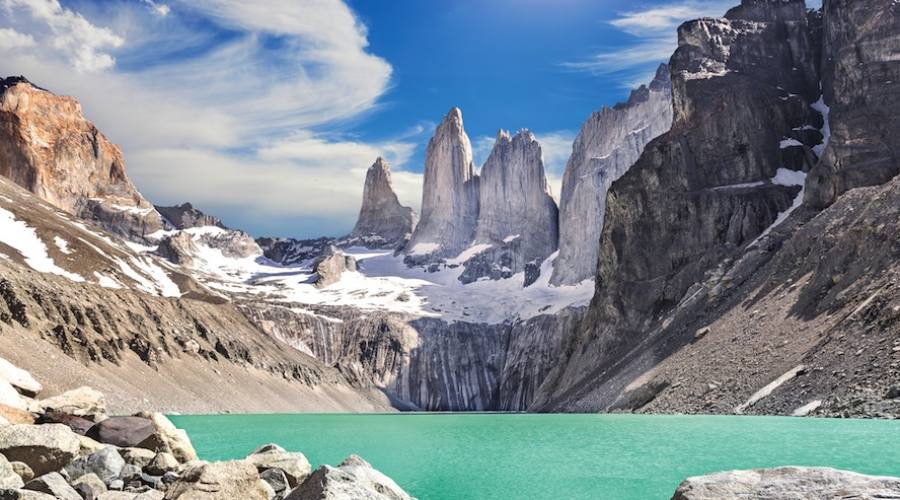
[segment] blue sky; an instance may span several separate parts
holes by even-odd
[[[576,131],[592,111],[626,98],[630,87],[647,80],[675,47],[675,27],[685,19],[722,14],[735,0],[653,0],[631,2],[587,0],[205,0],[0,0],[0,74],[22,74],[54,92],[77,96],[87,116],[125,152],[129,175],[146,197],[161,205],[187,201],[253,234],[304,237],[345,234],[351,228],[358,210],[365,170],[379,154],[393,163],[395,184],[402,202],[419,208],[424,148],[436,124],[451,106],[461,107],[478,165],[487,157],[497,129],[530,128],[542,143],[547,171],[556,192]]]

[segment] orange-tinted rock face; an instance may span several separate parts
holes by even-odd
[[[125,164],[121,150],[113,144],[91,123],[84,118],[79,102],[71,97],[58,96],[39,88],[20,78],[0,79],[0,174],[8,178],[60,208],[97,223],[109,230],[130,237],[139,237],[162,227],[159,216],[128,179],[125,172]]]

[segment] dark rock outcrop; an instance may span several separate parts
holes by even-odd
[[[522,130],[513,137],[501,130],[498,134],[495,144],[480,174],[479,212],[474,244],[476,248],[480,248],[479,257],[464,264],[466,269],[460,278],[464,283],[475,281],[481,277],[504,278],[523,271],[529,266],[534,272],[530,273],[524,284],[528,287],[539,275],[540,264],[556,250],[558,238],[558,210],[550,192],[543,166],[541,146],[530,131]]]
[[[421,214],[420,220],[405,250],[408,262],[414,265],[432,262],[457,255],[469,246],[475,234],[479,199],[478,177],[474,172],[471,145],[463,127],[462,112],[454,107],[443,119],[427,147]]]
[[[576,140],[564,174],[560,203],[559,226],[559,255],[555,261],[551,284],[560,285],[573,284],[595,276],[607,191],[613,182],[623,175],[639,157],[648,142],[669,130],[672,122],[672,92],[668,66],[662,64],[652,82],[633,91],[628,101],[593,113],[582,127]]]
[[[357,222],[348,239],[348,244],[352,245],[356,244],[372,248],[399,248],[405,245],[416,226],[417,216],[411,208],[401,205],[393,188],[390,165],[380,156],[367,171],[362,204]]]
[[[187,202],[180,205],[170,206],[154,206],[161,216],[176,229],[183,229],[199,227],[212,226],[227,229],[220,219],[205,213],[193,207],[191,203]]]
[[[900,151],[897,139],[900,134],[900,59],[898,55],[897,33],[900,29],[900,5],[890,0],[878,0],[863,2],[851,0],[830,0],[823,3],[823,23],[822,86],[824,103],[830,107],[830,138],[821,161],[807,178],[806,203],[816,208],[827,206],[849,188],[882,184],[900,173]]]

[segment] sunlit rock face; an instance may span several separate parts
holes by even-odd
[[[480,173],[479,213],[474,246],[481,251],[465,263],[466,269],[460,279],[464,282],[471,282],[483,277],[504,278],[527,270],[524,285],[528,286],[538,277],[541,263],[556,250],[558,237],[558,209],[551,195],[543,166],[541,146],[530,131],[522,130],[513,137],[504,131],[500,131],[492,151]]]
[[[551,280],[554,285],[567,285],[594,278],[606,203],[606,194],[611,184],[625,173],[639,157],[648,142],[670,129],[672,121],[671,85],[668,66],[662,65],[651,83],[633,91],[628,101],[594,113],[583,126],[576,140],[564,174],[560,205],[559,228],[559,252]]]
[[[825,1],[823,8],[822,90],[825,104],[830,107],[830,138],[822,160],[807,178],[806,203],[819,208],[829,205],[842,193],[852,188],[881,184],[900,173],[900,155],[896,146],[900,130],[900,60],[900,4],[891,0],[875,0],[863,2],[848,0]]]
[[[474,237],[478,213],[478,178],[474,171],[471,145],[463,127],[462,112],[454,107],[444,118],[427,146],[422,205],[420,221],[406,249],[409,262],[413,264],[432,262],[439,259],[456,256],[470,245]]]
[[[81,106],[74,98],[55,95],[32,84],[22,77],[0,78],[0,173],[57,207],[96,223],[110,231],[135,240],[162,228],[161,218],[152,205],[145,200],[126,176],[124,160],[120,149],[109,141],[82,113]]]
[[[413,210],[400,204],[392,183],[390,165],[380,156],[367,172],[362,204],[358,220],[349,238],[349,244],[358,244],[372,248],[401,248],[407,242],[416,226],[417,218]]]

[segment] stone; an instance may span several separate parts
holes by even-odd
[[[112,490],[119,491],[124,489],[124,481],[120,479],[118,479],[110,482],[108,485],[109,490]]]
[[[35,421],[34,415],[29,411],[11,407],[0,403],[0,418],[3,418],[7,424],[33,424]]]
[[[316,274],[314,283],[317,288],[325,288],[339,281],[343,273],[356,271],[358,266],[357,262],[355,258],[346,254],[336,247],[330,246],[325,253],[314,261],[312,266]]]
[[[97,500],[135,500],[138,494],[133,492],[113,491],[107,491],[99,496]]]
[[[463,127],[462,112],[457,108],[453,108],[446,115],[429,142],[426,152],[422,204],[420,220],[405,250],[407,264],[420,265],[431,263],[443,258],[455,257],[469,246],[473,240],[478,214],[478,178],[474,171],[471,145]]]
[[[81,476],[73,481],[71,483],[74,489],[86,500],[95,500],[108,490],[105,481],[100,478],[97,474],[90,473]]]
[[[814,498],[900,498],[900,478],[870,476],[827,468],[799,467],[780,467],[778,468],[723,472],[709,475],[690,478],[681,483],[671,500],[716,500],[726,498],[767,498],[787,500],[802,500]]]
[[[555,285],[571,285],[594,277],[596,268],[604,219],[607,191],[616,180],[626,173],[637,160],[649,142],[670,129],[673,120],[672,97],[672,86],[667,65],[660,65],[652,82],[633,91],[628,101],[604,108],[592,114],[582,126],[576,139],[564,173],[559,210],[559,254],[554,264],[551,283]]]
[[[268,444],[259,448],[246,457],[246,461],[254,465],[260,473],[270,469],[278,469],[284,472],[291,487],[295,487],[307,478],[311,472],[311,466],[304,454],[297,452],[288,452],[283,448],[274,444]]]
[[[87,432],[87,437],[102,443],[109,444],[120,447],[145,447],[140,444],[156,435],[156,428],[152,421],[146,418],[129,416],[122,417],[111,417],[96,424]]]
[[[227,229],[220,219],[205,213],[193,207],[191,203],[187,202],[180,205],[172,206],[155,206],[156,211],[169,223],[176,229],[181,230],[192,228],[205,227],[217,227],[223,229]]]
[[[127,464],[122,467],[118,478],[126,485],[136,481],[140,483],[143,470],[135,465]],[[111,481],[106,484],[112,484]]]
[[[63,476],[56,472],[51,473],[40,476],[25,484],[24,489],[35,491],[52,495],[57,499],[66,500],[82,500],[81,496],[71,487]]]
[[[694,340],[698,340],[704,337],[710,333],[711,331],[710,327],[704,327],[702,328],[697,330],[694,335]]]
[[[357,244],[370,248],[400,248],[406,244],[417,224],[417,216],[411,208],[401,205],[393,187],[390,165],[380,156],[367,171],[363,194],[363,200],[358,219],[348,239],[350,244]]]
[[[374,500],[407,500],[412,498],[392,480],[355,455],[351,455],[336,468],[325,465],[316,470],[306,481],[288,495],[284,500],[352,500],[364,498]]]
[[[165,496],[163,492],[156,490],[152,489],[141,493],[134,497],[134,500],[164,500]]]
[[[5,489],[19,489],[26,483],[18,473],[16,469],[4,456],[0,455],[0,490]]]
[[[27,371],[16,366],[4,358],[0,358],[0,379],[3,379],[16,388],[19,393],[28,397],[34,398],[43,390],[42,385]]]
[[[185,470],[179,479],[170,485],[165,492],[165,500],[232,500],[236,499],[249,500],[269,500],[269,490],[252,464],[244,461],[232,461],[206,464],[199,464]]]
[[[38,403],[44,413],[52,411],[79,417],[85,418],[93,422],[99,422],[106,418],[107,414],[105,397],[102,393],[89,387],[80,387],[78,388],[53,397],[42,400]]]
[[[474,266],[465,263],[466,270],[459,278],[465,284],[486,276],[495,279],[507,276],[490,272],[495,269],[508,269],[508,275],[524,272],[528,264],[539,270],[541,263],[558,249],[558,210],[546,178],[541,146],[529,130],[521,130],[513,137],[501,129],[489,156],[481,170],[479,182],[479,212],[473,248],[489,248],[482,251],[477,261],[478,271],[473,272]],[[529,287],[539,276],[539,271],[523,284]]]
[[[40,426],[30,425],[15,425],[0,427],[0,451],[8,460],[22,462],[28,465],[36,476],[41,476],[50,472],[58,471],[75,458],[79,450],[79,441],[76,434],[67,427],[59,424],[49,424]]]
[[[94,422],[85,418],[56,411],[57,410],[49,410],[39,416],[37,420],[38,424],[56,423],[66,425],[76,433],[83,436],[94,424]]]
[[[153,460],[156,455],[155,451],[142,448],[131,447],[129,448],[122,448],[118,451],[127,464],[134,465],[142,469],[148,465]]]
[[[153,475],[160,476],[168,472],[173,472],[179,469],[179,463],[175,457],[171,453],[163,452],[159,452],[148,465],[144,467],[145,472]]]
[[[21,411],[26,411],[29,409],[29,405],[26,399],[17,391],[15,387],[5,380],[0,380],[0,404]]]
[[[155,430],[154,434],[149,438],[139,445],[141,447],[170,453],[181,463],[185,463],[198,459],[197,454],[187,434],[184,430],[176,428],[175,426],[164,414],[156,412],[144,412],[136,414],[136,416],[149,419],[153,423]]]
[[[175,472],[167,472],[162,476],[161,480],[163,484],[170,484],[174,482],[179,478],[179,474]]]
[[[91,474],[96,474],[104,483],[108,483],[113,480],[120,477],[122,471],[126,464],[116,448],[111,446],[108,446],[90,455],[79,457],[65,467],[71,479],[76,480],[84,475]]]
[[[34,478],[34,472],[28,465],[23,462],[18,461],[14,461],[9,463],[13,471],[21,478],[23,482],[28,482]]]
[[[0,490],[0,500],[55,500],[54,496],[35,491],[27,490]]]
[[[89,455],[98,451],[108,446],[93,439],[82,435],[78,435],[79,444],[80,448],[79,453],[80,456],[84,456]]]
[[[138,238],[162,229],[161,217],[141,195],[127,177],[122,152],[101,133],[84,117],[80,104],[74,98],[55,95],[32,84],[21,76],[0,80],[0,144],[0,174],[59,208],[95,223],[112,232],[127,237]]]
[[[281,469],[274,468],[272,469],[268,469],[260,473],[260,478],[271,487],[275,495],[282,497],[291,489],[291,487],[286,475]]]

